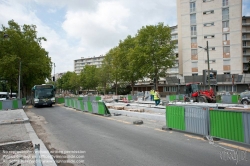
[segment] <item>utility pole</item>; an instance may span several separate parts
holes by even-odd
[[[208,42],[207,40],[207,45],[206,49],[207,53],[207,57],[208,69],[208,80],[209,90],[210,88],[210,67],[209,54],[209,49]]]
[[[20,59],[19,68],[19,76],[18,89],[18,97],[20,100],[21,97],[21,93],[20,88],[21,84],[20,86],[21,82],[21,61]]]
[[[54,87],[55,85],[55,67],[56,67],[54,62]]]

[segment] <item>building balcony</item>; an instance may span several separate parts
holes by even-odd
[[[248,46],[243,46],[243,48],[250,48],[250,45],[246,45]]]
[[[249,67],[243,67],[243,71],[248,71]]]
[[[247,41],[250,40],[250,38],[242,38],[243,41]]]
[[[250,56],[250,52],[248,53],[243,53],[243,56]]]
[[[177,34],[179,32],[176,30],[172,30],[171,32],[171,36],[173,34]]]
[[[250,30],[242,30],[242,33],[250,33]]]
[[[242,26],[250,26],[250,23],[242,23]]]

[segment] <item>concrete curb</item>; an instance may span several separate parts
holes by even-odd
[[[39,139],[36,133],[32,127],[30,123],[25,123],[25,125],[27,132],[28,133],[34,147],[35,147],[35,144],[40,144],[40,153],[42,164],[48,166],[57,166],[57,165],[54,160],[52,156],[49,152],[48,150],[42,141],[42,140]],[[22,116],[24,117],[22,118],[27,118],[27,116],[23,110]]]

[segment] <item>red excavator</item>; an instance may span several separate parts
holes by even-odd
[[[193,102],[199,102],[212,103],[216,103],[216,97],[214,92],[212,88],[210,86],[210,90],[201,90],[201,86],[200,88],[201,83],[188,83],[190,84],[186,84],[186,96],[184,97],[184,101],[187,102],[191,102],[189,101],[193,100]]]

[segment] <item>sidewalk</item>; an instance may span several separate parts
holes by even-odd
[[[37,136],[30,123],[28,118],[23,109],[18,109],[16,110],[1,110],[0,113],[0,165],[7,166],[11,165],[14,166],[23,166],[21,165],[30,166],[34,166],[35,162],[39,158],[39,154],[40,154],[40,158],[43,166],[57,166],[54,160],[47,149],[44,144]],[[40,144],[40,153],[35,153],[39,150],[35,148],[35,144]]]

